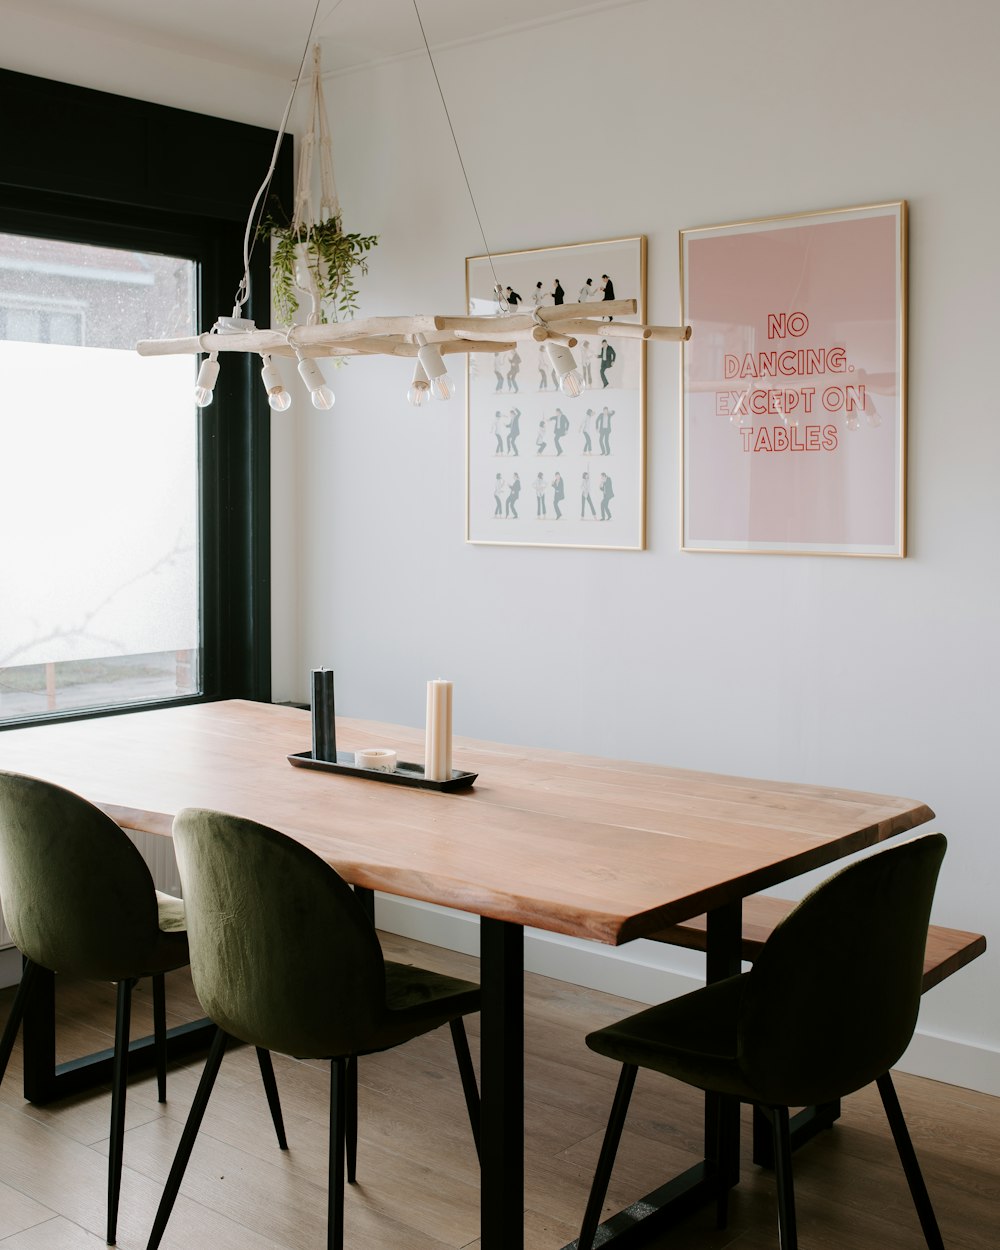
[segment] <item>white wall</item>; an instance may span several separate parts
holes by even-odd
[[[439,71],[490,246],[496,251],[645,233],[649,239],[649,308],[654,321],[677,320],[679,228],[901,198],[910,201],[909,557],[903,561],[681,553],[678,549],[678,349],[660,344],[650,349],[648,552],[634,554],[464,545],[464,416],[461,403],[414,413],[402,400],[409,374],[403,362],[355,362],[335,377],[335,412],[295,416],[294,493],[278,505],[298,508],[299,632],[280,643],[276,661],[298,665],[275,695],[304,697],[307,668],[326,662],[337,668],[340,712],[420,725],[424,679],[443,674],[455,680],[458,732],[705,769],[910,795],[931,803],[951,841],[935,912],[939,922],[987,932],[994,949],[926,999],[920,1025],[934,1074],[1000,1091],[1000,928],[995,889],[1000,863],[992,800],[998,733],[1000,606],[1000,414],[989,371],[1000,335],[995,215],[1000,189],[995,152],[1000,11],[992,0],[961,0],[946,11],[926,0],[767,0],[763,2],[651,0],[437,54]],[[350,228],[382,235],[362,297],[365,314],[462,309],[465,256],[483,249],[428,65],[421,57],[336,77],[329,87],[337,176]]]

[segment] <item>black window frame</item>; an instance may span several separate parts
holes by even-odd
[[[1,115],[22,120],[0,133],[0,232],[162,253],[196,260],[199,267],[198,317],[200,330],[208,330],[219,315],[229,315],[243,268],[243,244],[247,214],[273,155],[274,131],[0,69]],[[213,403],[200,411],[199,442],[202,647],[201,694],[88,709],[75,709],[7,722],[0,729],[228,698],[271,700],[270,555],[270,412],[258,375],[258,357],[232,352],[224,356]],[[270,325],[269,247],[261,244],[252,252],[250,300],[242,312],[262,329]],[[271,193],[287,205],[292,195],[292,139],[283,138]]]

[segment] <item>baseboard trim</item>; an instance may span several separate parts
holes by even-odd
[[[525,930],[525,970],[604,992],[644,1004],[661,1002],[697,987],[701,982],[703,956],[661,944],[639,941],[617,949],[534,929]],[[901,1071],[1000,1097],[1000,1053],[963,1041],[918,1031],[897,1067]],[[411,900],[376,894],[376,922],[384,931],[477,956],[479,948],[477,916]]]

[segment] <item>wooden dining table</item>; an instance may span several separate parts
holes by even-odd
[[[355,887],[457,908],[481,918],[482,1250],[521,1250],[524,1244],[523,963],[525,926],[611,945],[622,944],[707,912],[708,916],[707,979],[713,980],[740,970],[741,899],[925,823],[934,813],[921,801],[819,786],[757,780],[461,738],[454,742],[454,769],[478,775],[472,786],[446,793],[290,766],[288,756],[310,750],[310,716],[297,707],[226,700],[0,731],[0,767],[48,779],[83,794],[124,827],[169,836],[173,817],[184,806],[199,806],[230,812],[277,828],[316,852]],[[604,1246],[632,1245],[739,1179],[738,1106],[706,1111],[706,1159],[609,1223]],[[423,759],[423,730],[340,717],[336,732],[341,751],[389,746],[406,762]]]

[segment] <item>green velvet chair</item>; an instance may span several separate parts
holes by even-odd
[[[184,809],[174,820],[174,839],[187,908],[193,982],[199,1001],[218,1029],[159,1205],[147,1249],[156,1250],[165,1229],[228,1041],[233,1038],[294,1057],[331,1060],[329,1175],[327,1243],[330,1250],[342,1250],[344,1235],[344,1179],[356,1179],[356,1057],[388,1049],[449,1023],[477,1150],[479,1146],[479,1099],[462,1017],[480,1010],[479,986],[415,967],[385,961],[372,921],[348,884],[317,855],[283,834],[246,819],[202,809]]]
[[[109,1156],[107,1243],[115,1244],[121,1180],[132,990],[139,978],[152,977],[158,1101],[166,1101],[166,1026],[164,973],[187,965],[189,956],[183,901],[157,892],[145,860],[123,830],[99,809],[77,795],[49,782],[0,770],[0,898],[7,927],[24,960],[21,982],[0,1043],[0,1078],[2,1082],[34,981],[40,970],[117,983],[117,997]],[[285,1143],[270,1056],[258,1054],[279,1143]]]
[[[907,1048],[916,1023],[921,992],[924,949],[933,895],[947,840],[940,834],[929,834],[886,849],[845,867],[810,893],[773,932],[750,970],[646,1010],[587,1036],[588,1047],[622,1064],[620,1080],[578,1242],[579,1250],[592,1250],[638,1067],[649,1068],[701,1089],[759,1106],[772,1126],[778,1199],[780,1250],[797,1250],[788,1107],[824,1105],[876,1081],[928,1247],[943,1250],[943,1243],[888,1070]],[[720,1181],[720,1214],[724,1223],[726,1183]]]

